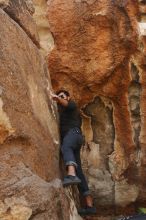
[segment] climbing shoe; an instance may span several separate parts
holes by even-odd
[[[71,185],[76,185],[80,183],[81,183],[81,181],[77,176],[67,175],[68,176],[64,177],[63,184],[64,187]]]
[[[97,209],[93,206],[93,207],[86,206],[85,208],[82,208],[78,210],[78,214],[82,216],[88,216],[86,215],[90,216],[91,215],[95,215],[97,213]]]
[[[137,215],[125,217],[118,219],[119,220],[146,220],[146,214],[139,214]]]

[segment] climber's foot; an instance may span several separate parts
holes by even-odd
[[[85,216],[94,215],[97,213],[97,209],[93,206],[94,207],[87,206],[84,208],[82,208],[78,210],[78,212],[81,216]]]
[[[77,176],[67,175],[68,176],[64,177],[63,184],[64,187],[71,185],[76,185],[80,183],[81,183],[81,181]]]

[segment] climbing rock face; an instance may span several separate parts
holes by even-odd
[[[61,88],[67,89],[78,103],[81,110],[83,121],[82,127],[86,138],[86,143],[82,151],[83,168],[88,180],[91,191],[95,199],[95,204],[102,207],[106,207],[106,211],[111,209],[112,216],[116,216],[118,208],[124,210],[132,204],[146,204],[145,173],[146,140],[145,133],[146,129],[145,102],[145,55],[146,51],[145,24],[146,19],[145,15],[146,7],[145,1],[127,0],[100,0],[96,1],[90,0],[83,1],[79,0],[33,0],[19,0],[0,0],[0,126],[0,220],[80,220],[75,205],[71,188],[63,190],[60,179],[59,154],[59,141],[57,112],[56,107],[49,96],[49,90],[51,86],[50,78],[45,60],[48,55],[48,65],[54,90]],[[112,219],[114,218],[105,216],[98,219]],[[137,23],[137,15],[139,20]]]
[[[39,45],[39,41],[38,34],[37,32],[35,23],[32,17],[33,12],[34,14],[34,9],[32,1],[30,0],[23,1],[23,0],[18,1],[14,0],[8,0],[0,2],[1,7],[9,14],[9,16],[13,18],[13,20],[17,22],[28,35],[32,40],[35,44]]]
[[[83,166],[88,178],[89,184],[98,205],[107,206],[125,207],[135,202],[141,202],[146,203],[144,199],[146,194],[143,185],[145,178],[145,130],[145,73],[145,36],[141,38],[141,34],[145,35],[145,1],[127,0],[119,0],[115,1],[109,0],[97,0],[99,1],[87,0],[83,1],[79,0],[48,0],[48,19],[51,32],[54,37],[54,48],[48,56],[48,63],[53,86],[55,90],[62,88],[69,90],[74,99],[77,101],[81,110],[83,119],[83,130],[86,137],[86,145],[82,151]],[[138,24],[138,18],[142,20],[143,24]],[[140,190],[141,186],[143,190]]]
[[[39,40],[36,26],[32,16],[34,9],[31,1],[13,1],[0,1],[0,93],[0,220],[26,220],[30,219],[35,220],[64,220],[75,219],[80,219],[77,212],[72,196],[71,189],[65,191],[62,187],[60,178],[59,157],[59,137],[58,130],[56,109],[52,101],[49,96],[49,90],[51,87],[50,79],[45,59],[41,54],[39,50]]]
[[[139,0],[140,11],[140,15],[139,22],[140,28],[139,49],[136,55],[135,57],[134,55],[134,60],[137,72],[138,72],[139,76],[139,80],[138,80],[141,87],[140,86],[141,91],[139,111],[140,111],[140,122],[141,122],[140,126],[140,130],[139,147],[140,148],[139,155],[139,160],[138,167],[140,179],[140,193],[139,198],[141,202],[145,204],[146,203],[146,199],[145,195],[146,191],[145,189],[145,185],[146,171],[145,173],[146,167],[146,159],[145,161],[146,155],[146,135],[145,137],[146,129],[146,119],[145,106],[146,88],[145,67],[146,49],[146,28],[145,24],[146,20],[146,13],[145,15],[146,7],[146,2],[144,1]],[[142,25],[142,26],[140,25],[141,23]]]
[[[114,1],[110,0],[94,1],[90,0],[86,1],[75,1],[71,0],[67,1],[58,0],[50,1],[48,3],[48,17],[51,31],[53,34],[55,41],[55,48],[49,56],[49,66],[51,75],[55,88],[62,86],[71,90],[71,92],[78,90],[78,93],[76,92],[76,98],[80,101],[82,105],[94,98],[93,94],[97,95],[99,93],[106,96],[113,97],[125,92],[127,88],[128,78],[127,74],[124,72],[128,69],[127,64],[131,53],[133,53],[136,47],[136,34],[135,30],[136,26],[136,0],[134,5],[132,1]],[[113,84],[116,79],[117,85]],[[84,99],[80,96],[84,94]],[[71,83],[72,81],[72,88],[70,88]],[[119,72],[125,68],[121,73]],[[119,92],[119,86],[121,89]]]

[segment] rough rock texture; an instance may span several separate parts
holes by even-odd
[[[49,53],[54,46],[54,40],[52,35],[50,31],[49,23],[47,17],[47,1],[45,0],[33,0],[35,9],[35,12],[33,16],[36,22],[37,26],[38,34],[39,32],[40,41],[41,53],[42,51],[43,55],[47,57]]]
[[[62,87],[69,88],[82,107],[92,101],[97,96],[107,97],[113,106],[114,115],[113,116],[115,123],[114,124],[117,136],[116,141],[128,152],[134,148],[134,144],[132,139],[132,135],[128,106],[127,92],[130,81],[129,66],[129,60],[131,55],[135,50],[137,46],[136,42],[137,38],[135,29],[137,24],[136,19],[137,8],[133,1],[83,1],[85,2],[68,0],[68,2],[57,0],[53,1],[48,1],[48,16],[51,30],[55,39],[55,47],[49,57],[49,65],[52,81],[55,89]],[[127,136],[127,132],[131,135]],[[125,122],[127,125],[125,128]]]
[[[35,23],[32,17],[32,15],[34,12],[34,8],[31,0],[25,0],[27,1],[19,0],[21,1],[13,0],[6,0],[8,1],[4,1],[0,2],[0,6],[8,13],[10,17],[20,25],[32,40],[33,42],[39,46],[39,39]]]
[[[67,220],[71,219],[73,220],[80,219],[77,213],[73,198],[71,189],[65,190],[62,187],[60,178],[59,157],[59,138],[56,111],[55,107],[48,95],[48,91],[51,87],[49,74],[45,59],[39,52],[39,41],[35,23],[31,15],[34,10],[31,1],[24,1],[0,1],[0,80],[0,219],[3,220]]]
[[[145,1],[141,1],[139,0],[140,12],[139,20],[140,28],[139,46],[137,54],[133,57],[133,61],[136,67],[137,73],[139,77],[138,82],[139,82],[141,86],[140,106],[140,112],[141,120],[140,129],[139,148],[139,160],[138,167],[140,183],[140,189],[139,200],[142,206],[146,204],[146,199],[145,195],[146,191],[145,188],[146,168],[146,159],[145,161],[146,155],[146,134],[145,136],[146,130],[146,115],[145,111],[146,105],[145,107],[146,87],[146,77],[145,79],[146,63],[145,59],[146,57],[146,25],[145,27],[146,16],[145,11],[146,13],[146,3]],[[142,27],[141,25],[142,23]]]
[[[138,24],[138,20],[142,22],[146,21],[145,13],[146,7],[145,1],[127,0],[98,0],[100,1],[88,0],[84,1],[78,0],[48,0],[48,18],[51,31],[54,37],[55,47],[49,55],[48,61],[52,82],[54,89],[63,88],[69,90],[78,103],[81,109],[83,118],[83,130],[85,134],[87,143],[82,152],[84,170],[87,174],[89,183],[97,204],[102,206],[127,207],[135,202],[139,204],[143,202],[146,205],[144,184],[145,180],[145,148],[146,144],[145,135],[145,95],[145,51],[146,40],[144,35],[141,39],[141,34],[145,34],[145,24]]]
[[[0,220],[76,220],[81,219],[77,214],[71,189],[63,189],[60,182],[59,151],[59,138],[55,105],[48,96],[48,91],[51,87],[50,79],[45,60],[47,54],[49,58],[49,68],[53,86],[55,90],[61,87],[69,90],[78,103],[81,110],[83,121],[82,127],[86,137],[86,144],[82,150],[83,167],[86,174],[95,200],[95,204],[102,209],[98,209],[98,217],[87,219],[113,220],[118,213],[134,211],[135,206],[146,205],[146,191],[145,187],[146,171],[146,126],[145,95],[146,45],[146,2],[142,0],[97,0],[67,0],[33,0],[19,0],[0,0],[0,128]],[[105,216],[107,210],[109,217]],[[37,24],[36,28],[34,18]]]

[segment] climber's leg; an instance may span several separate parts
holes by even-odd
[[[80,153],[81,145],[75,152],[75,157],[77,164],[78,165],[76,170],[77,174],[77,176],[81,179],[81,183],[79,185],[78,183],[78,188],[80,193],[84,198],[85,199],[86,207],[84,208],[79,209],[78,212],[79,214],[83,216],[88,215],[92,215],[96,214],[96,209],[93,205],[93,199],[89,190],[89,189],[86,178],[85,177],[83,173],[81,162]]]
[[[63,185],[65,186],[74,184],[78,184],[82,181],[76,176],[76,171],[77,165],[75,157],[74,152],[78,147],[78,145],[79,133],[75,132],[78,130],[75,128],[71,129],[70,130],[65,136],[63,139],[61,149],[63,156],[64,161],[67,168],[67,173],[68,175],[64,178]]]

